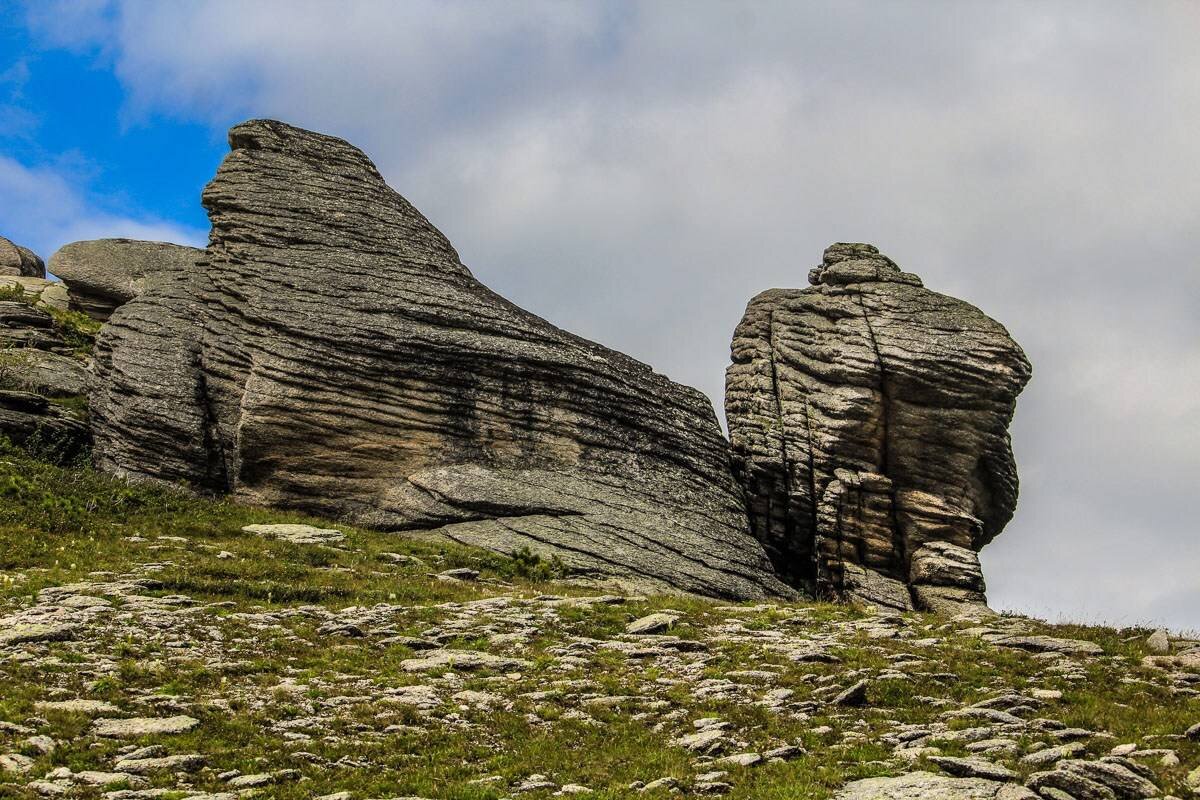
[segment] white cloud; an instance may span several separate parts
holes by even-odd
[[[1200,476],[1196,397],[1200,395],[1200,274],[1195,209],[1200,206],[1200,49],[1200,18],[1186,4],[796,3],[493,4],[489,3],[130,3],[79,18],[41,14],[39,28],[53,40],[78,45],[83,30],[103,44],[130,93],[129,115],[166,113],[222,125],[244,116],[275,116],[345,136],[368,150],[394,185],[446,231],[477,275],[495,289],[561,325],[642,358],[720,401],[729,337],[749,296],[772,285],[803,285],[808,268],[831,240],[871,240],[936,289],[966,297],[1006,323],[1031,354],[1036,376],[1019,407],[1014,439],[1023,474],[1023,503],[1012,526],[985,552],[993,598],[1003,607],[1122,619],[1156,616],[1182,626],[1200,618],[1194,576],[1200,566],[1189,494]]]
[[[86,239],[121,237],[201,245],[206,241],[206,233],[165,221],[151,218],[135,218],[107,211],[90,201],[83,179],[69,166],[59,165],[31,167],[0,155],[0,196],[14,200],[0,205],[0,230],[46,259],[63,244]]]

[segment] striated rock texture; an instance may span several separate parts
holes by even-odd
[[[1001,531],[1015,510],[1018,482],[1007,431],[1017,397],[1032,373],[1025,355],[1003,327],[967,303],[925,289],[917,276],[904,272],[869,244],[835,244],[826,250],[822,265],[810,273],[811,288],[769,290],[752,299],[735,333],[725,391],[735,473],[745,488],[753,532],[765,545],[779,575],[790,584],[827,597],[856,598],[898,608],[920,607],[946,611],[985,603],[984,584],[976,552]]]
[[[0,276],[17,276],[37,278],[44,278],[46,274],[45,266],[41,258],[28,249],[0,236]]]
[[[98,465],[113,472],[228,491],[248,501],[312,512],[386,530],[422,531],[507,553],[526,547],[557,558],[576,572],[652,586],[742,598],[788,592],[748,529],[740,490],[730,473],[726,446],[707,398],[654,372],[642,363],[560,330],[503,299],[475,280],[444,236],[386,184],[366,155],[344,141],[270,121],[250,121],[230,130],[231,151],[202,197],[213,225],[208,249],[198,268],[152,287],[116,311],[97,345],[97,366],[104,385],[91,397]]]
[[[175,244],[125,239],[103,239],[77,242],[65,245],[50,257],[50,271],[66,284],[71,308],[100,321],[106,321],[115,309],[140,294],[156,281],[178,272],[192,272],[203,251]]]

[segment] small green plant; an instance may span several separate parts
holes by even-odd
[[[100,322],[80,312],[48,308],[56,329],[65,342],[78,354],[89,354],[93,352],[96,338],[102,326]]]
[[[26,300],[24,289],[20,284],[16,283],[8,285],[0,285],[0,301],[18,301],[25,302]]]
[[[535,581],[549,581],[563,576],[566,572],[565,567],[556,556],[545,560],[540,554],[533,552],[529,547],[522,547],[512,553],[509,566],[512,574],[519,577]]]

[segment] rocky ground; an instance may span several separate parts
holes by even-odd
[[[790,602],[731,605],[688,597],[635,596],[555,581],[554,566],[529,556],[514,559],[325,524],[321,528],[270,527],[297,518],[128,487],[84,470],[61,470],[31,461],[10,448],[0,456],[0,796],[138,798],[426,798],[726,796],[732,798],[1128,798],[1190,796],[1200,774],[1200,662],[1200,643],[1146,631],[1053,626],[1014,616],[972,620]]]

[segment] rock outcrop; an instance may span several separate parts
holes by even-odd
[[[1030,363],[1003,327],[967,303],[925,289],[917,276],[904,272],[869,244],[835,244],[826,250],[822,265],[810,273],[811,288],[769,290],[752,299],[735,334],[727,377],[726,407],[735,472],[746,491],[752,527],[784,581],[822,596],[861,599],[891,607],[954,610],[986,603],[977,554],[1011,519],[1017,500],[1017,475],[1007,432],[1018,395],[1030,377]]]
[[[17,288],[21,291],[5,295],[19,298],[0,300],[0,436],[49,460],[74,461],[83,454],[89,441],[87,425],[75,414],[53,401],[82,397],[90,389],[92,376],[85,360],[77,357],[72,346],[63,336],[45,307],[58,305],[51,289],[59,285],[35,276],[42,264],[41,259],[25,248],[20,248],[0,237],[0,272],[13,263],[25,270],[0,277],[0,290]]]
[[[46,274],[44,263],[41,258],[27,248],[16,244],[4,237],[0,237],[0,276],[17,276],[37,278],[45,278]]]
[[[230,130],[230,153],[202,196],[214,228],[200,266],[157,283],[115,311],[96,348],[101,387],[91,396],[98,465],[127,476],[191,483],[263,504],[303,510],[385,530],[422,532],[507,553],[524,548],[555,557],[574,572],[646,585],[734,597],[757,597],[790,591],[774,577],[763,549],[749,533],[741,493],[729,470],[727,447],[706,397],[672,382],[637,361],[556,328],[493,293],[471,276],[446,238],[384,181],[366,155],[344,141],[270,121],[250,121]]]
[[[116,308],[139,295],[160,278],[167,279],[174,273],[194,271],[194,265],[204,252],[198,249],[169,243],[121,239],[102,239],[76,242],[64,246],[50,257],[50,271],[66,284],[71,308],[100,321],[106,321]]]

